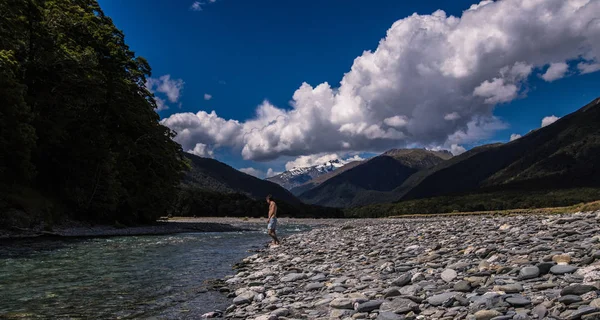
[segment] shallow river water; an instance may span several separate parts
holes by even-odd
[[[204,292],[205,280],[217,279],[233,273],[232,266],[244,257],[253,253],[248,251],[261,248],[270,240],[263,230],[219,233],[192,233],[169,235],[113,237],[78,239],[39,239],[4,242],[0,245],[0,318],[104,319],[131,318],[181,319],[197,318],[203,313],[226,308],[231,302],[225,295],[212,291]],[[280,228],[281,235],[308,230],[307,226],[285,225]]]

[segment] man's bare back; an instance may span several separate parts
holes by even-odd
[[[268,220],[267,219],[268,224],[267,229],[268,233],[273,239],[272,245],[273,244],[279,245],[279,241],[276,234],[277,220],[277,207],[276,202],[272,200],[272,196],[268,195],[266,199],[269,205]]]

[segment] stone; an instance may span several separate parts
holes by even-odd
[[[531,266],[520,269],[519,275],[519,278],[524,279],[522,280],[537,278],[540,274],[540,270],[538,267],[534,266]]]
[[[402,316],[392,312],[386,311],[382,311],[384,312],[379,312],[378,316],[377,316],[376,320],[403,320],[406,318]]]
[[[460,293],[457,292],[445,292],[447,293],[438,294],[431,297],[427,299],[427,301],[430,305],[435,306],[440,306],[442,305],[449,300],[454,298],[454,297]]]
[[[249,290],[242,293],[235,298],[234,297],[233,303],[236,305],[249,304],[254,298],[256,294],[255,292]]]
[[[386,298],[397,296],[400,296],[401,294],[398,288],[397,288],[394,287],[386,289],[383,293],[385,299]]]
[[[593,300],[592,300],[589,305],[593,307],[598,308],[600,309],[600,298],[598,298]]]
[[[531,300],[529,298],[519,295],[515,295],[517,296],[512,296],[510,297],[505,299],[506,302],[515,307],[521,307],[526,306],[531,304]]]
[[[458,276],[456,271],[452,269],[447,269],[442,272],[441,277],[445,282],[450,282],[452,281]]]
[[[555,255],[552,257],[552,261],[556,262],[558,264],[569,264],[571,261],[571,257],[568,255]]]
[[[518,293],[523,291],[524,290],[522,284],[518,283],[513,283],[515,284],[510,284],[498,286],[496,286],[492,289],[495,291],[501,291],[507,293]]]
[[[556,264],[552,262],[542,262],[536,265],[540,271],[540,274],[543,275],[548,274],[551,268],[552,267]]]
[[[582,316],[595,313],[599,311],[600,311],[600,310],[594,307],[586,306],[582,306],[572,313],[567,319],[568,320],[573,320],[580,319]]]
[[[464,280],[460,280],[462,281],[458,281],[454,286],[454,291],[463,292],[469,292],[473,289],[472,288],[469,282]]]
[[[498,317],[502,315],[503,314],[496,310],[478,310],[474,315],[476,320],[489,320],[493,318]]]
[[[272,315],[279,317],[284,317],[288,315],[289,315],[289,310],[285,308],[279,308],[271,312],[271,316]]]
[[[351,317],[355,312],[354,310],[340,309],[334,309],[330,311],[330,318],[334,318],[335,319]]]
[[[560,302],[566,305],[571,305],[569,304],[577,303],[583,301],[583,300],[580,296],[576,295],[563,295],[565,296],[561,296],[558,300],[558,302]]]
[[[330,307],[337,309],[353,309],[353,302],[351,299],[343,298],[337,298],[339,299],[335,299],[329,303]]]
[[[409,312],[417,309],[419,305],[411,300],[404,298],[398,297],[391,300],[384,301],[379,307],[380,311],[387,311],[396,313],[400,314]]]
[[[361,312],[370,312],[379,308],[384,301],[382,300],[371,300],[363,303],[357,304],[356,303],[355,309],[356,311]]]
[[[410,273],[406,273],[404,274],[398,278],[392,281],[391,285],[401,287],[406,285],[410,283],[412,275]]]
[[[305,290],[309,291],[318,290],[324,287],[325,286],[321,283],[310,283],[305,286]]]
[[[296,273],[291,273],[284,276],[279,280],[282,282],[293,282],[304,279],[304,274]]]
[[[539,304],[532,309],[532,313],[536,315],[537,315],[538,319],[541,319],[545,317],[548,311],[546,307],[542,304]]]
[[[582,295],[589,292],[596,290],[597,290],[597,288],[591,285],[577,284],[573,284],[562,289],[560,294],[564,296],[565,295]]]
[[[600,312],[593,312],[595,313],[588,314],[581,317],[582,320],[600,320]]]
[[[550,269],[550,273],[557,275],[560,275],[573,273],[577,271],[577,267],[570,265],[555,265]]]

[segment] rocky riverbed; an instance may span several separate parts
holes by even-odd
[[[541,216],[482,216],[409,219],[343,220],[334,226],[320,228],[285,238],[280,246],[268,248],[243,260],[236,275],[228,277],[220,291],[230,292],[233,303],[224,314],[225,318],[259,319],[479,319],[600,319],[600,211],[565,215]]]

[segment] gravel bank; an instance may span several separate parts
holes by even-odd
[[[600,232],[600,211],[567,215],[490,217],[481,216],[416,219],[340,220],[334,225],[291,236],[284,239],[281,246],[266,249],[243,260],[236,275],[228,277],[225,282],[234,303],[225,312],[225,318],[256,319],[495,319],[600,319]]]

